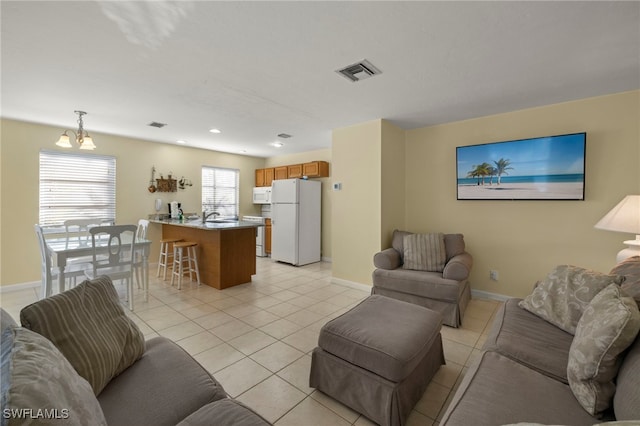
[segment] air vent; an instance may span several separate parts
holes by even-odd
[[[287,138],[291,138],[293,136],[285,133],[281,133],[277,135],[277,137],[287,139]]]
[[[381,71],[366,60],[362,60],[362,61],[348,66],[342,69],[335,71],[342,75],[346,78],[353,82],[360,81],[372,77],[376,75],[381,74]]]
[[[149,123],[148,126],[152,127],[161,128],[167,125],[168,124],[157,122],[154,121],[154,122]]]

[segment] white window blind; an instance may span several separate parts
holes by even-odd
[[[202,168],[202,207],[203,211],[212,212],[218,212],[222,218],[238,218],[239,212],[239,170],[235,169],[220,168],[204,166]]]
[[[116,205],[116,157],[79,153],[68,153],[56,151],[40,151],[39,222],[41,226],[61,226],[66,219],[96,218],[105,219],[115,219]]]

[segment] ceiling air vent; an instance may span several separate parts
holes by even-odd
[[[348,66],[342,69],[335,71],[342,75],[346,78],[353,82],[355,82],[363,80],[382,73],[381,71],[374,66],[367,60],[362,60],[362,61]]]
[[[157,122],[154,121],[154,122],[149,123],[148,126],[152,127],[161,128],[167,125],[168,124]]]
[[[284,139],[292,137],[291,135],[285,133],[281,133],[276,136],[280,138],[286,138]]]

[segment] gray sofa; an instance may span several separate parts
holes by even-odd
[[[473,366],[467,371],[442,419],[441,424],[451,426],[472,424],[485,426],[521,423],[521,422],[560,425],[591,425],[613,420],[640,420],[640,337],[636,337],[631,346],[619,356],[620,367],[615,382],[615,392],[611,407],[597,417],[589,414],[574,395],[568,380],[569,353],[575,336],[519,306],[520,299],[513,298],[506,301],[497,314],[481,354]],[[640,304],[639,291],[640,285],[640,257],[631,268],[627,268],[627,280],[621,287]]]
[[[405,248],[403,242],[405,236],[412,235],[410,232],[394,230],[392,240],[392,247],[375,254],[373,259],[375,267],[372,278],[373,284],[371,294],[377,294],[419,305],[441,313],[443,317],[443,324],[453,327],[457,327],[461,325],[465,310],[471,297],[471,293],[468,279],[473,262],[472,255],[466,252],[463,234],[444,234],[444,242],[446,253],[446,261],[442,272],[432,272],[421,270],[404,269]]]
[[[34,413],[48,413],[62,420],[59,424],[153,425],[243,425],[262,426],[271,424],[247,407],[229,397],[215,378],[178,345],[163,336],[141,341],[141,349],[137,354],[129,349],[138,345],[139,330],[126,316],[118,302],[115,290],[107,277],[85,282],[73,289],[23,308],[21,318],[24,328],[20,326],[2,309],[2,407],[16,410],[14,417],[3,418],[2,424],[24,424],[25,419],[33,419]],[[64,330],[86,328],[99,345],[108,339],[110,350],[101,349],[92,362],[99,364],[94,370],[102,369],[114,359],[123,371],[107,376],[106,384],[95,387],[98,381],[92,371],[88,374],[77,360],[91,350],[94,342],[78,347],[72,345],[78,334],[75,330],[63,337]],[[110,324],[118,331],[113,334],[101,333],[99,324]],[[109,310],[102,309],[103,301],[110,298],[115,293],[115,305],[111,304]],[[65,310],[67,300],[80,315],[70,315]],[[81,315],[94,313],[98,323]],[[133,361],[131,365],[121,364],[125,357]],[[42,335],[50,334],[53,330],[56,335],[50,340]],[[33,424],[45,423],[41,418]],[[124,352],[119,348],[124,343]]]

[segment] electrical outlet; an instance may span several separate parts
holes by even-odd
[[[489,272],[489,276],[491,280],[496,281],[498,281],[499,277],[498,271],[496,270],[490,270]]]

